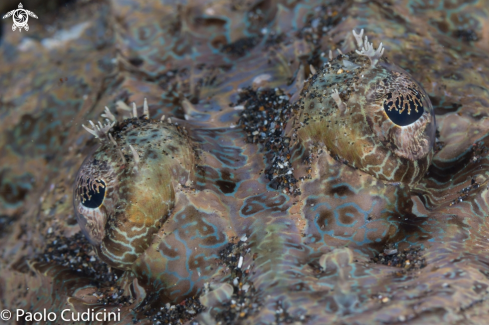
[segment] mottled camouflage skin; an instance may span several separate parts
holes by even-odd
[[[417,2],[413,1],[324,3],[319,1],[209,2],[147,2],[115,0],[76,5],[56,18],[58,30],[79,26],[83,32],[72,39],[54,44],[53,31],[44,31],[42,15],[29,29],[30,42],[7,30],[1,43],[0,88],[0,214],[9,218],[8,226],[0,231],[0,307],[55,310],[118,307],[99,305],[91,294],[96,290],[88,278],[59,265],[28,261],[44,250],[47,230],[69,237],[80,231],[72,203],[77,171],[100,143],[80,127],[87,119],[97,120],[105,105],[114,111],[118,100],[141,103],[148,98],[151,119],[165,115],[188,130],[179,146],[182,173],[171,177],[174,209],[149,216],[156,232],[128,262],[103,259],[126,271],[118,283],[136,298],[132,306],[122,308],[121,325],[132,321],[134,307],[150,294],[157,293],[159,303],[178,303],[187,297],[200,295],[208,281],[221,285],[205,296],[209,309],[192,320],[202,324],[211,324],[229,296],[229,285],[233,280],[225,265],[216,262],[223,247],[246,234],[251,251],[243,255],[243,269],[251,265],[248,277],[259,297],[259,311],[236,321],[245,324],[274,323],[278,301],[297,322],[351,324],[384,323],[403,321],[407,323],[485,324],[488,316],[489,260],[487,256],[489,229],[488,157],[473,150],[476,141],[488,146],[489,31],[487,2]],[[260,144],[247,143],[245,131],[236,126],[240,113],[228,104],[237,100],[240,87],[280,87],[292,95],[303,88],[300,80],[309,77],[309,58],[320,75],[324,73],[319,67],[326,61],[312,52],[314,38],[307,36],[319,11],[314,8],[324,4],[330,26],[316,38],[320,53],[339,48],[347,54],[356,47],[350,30],[363,28],[376,46],[382,40],[389,63],[405,68],[424,91],[425,108],[431,100],[442,146],[432,155],[429,151],[409,176],[395,176],[391,182],[387,172],[361,166],[356,143],[336,149],[306,128],[299,129],[291,159],[301,191],[298,197],[271,188],[264,173],[272,158]],[[387,243],[424,246],[427,268],[397,276],[398,268],[368,262]],[[129,190],[121,199],[142,198],[151,203],[146,183],[138,184],[129,150],[127,167],[120,169]],[[244,51],[219,50],[221,45],[256,37]],[[120,163],[111,151],[108,141],[94,155],[103,155],[112,169]],[[140,168],[157,176],[151,158],[141,152]],[[474,181],[479,185],[459,202],[460,192]],[[305,106],[287,126],[304,121]],[[466,39],[460,31],[473,30],[479,39]],[[189,143],[196,160],[189,159],[182,151]],[[278,42],[261,29],[284,34]],[[338,108],[329,96],[323,100],[327,109]],[[183,108],[184,97],[193,103],[193,109]],[[270,76],[258,85],[257,76]],[[380,302],[380,295],[390,297],[387,303]],[[128,116],[118,110],[119,121]],[[314,87],[314,75],[306,84]],[[159,151],[156,160],[165,159]]]
[[[341,55],[330,63],[325,70],[316,75],[306,84],[299,104],[301,119],[293,132],[297,132],[298,141],[302,143],[309,142],[324,144],[331,155],[340,157],[349,165],[357,168],[382,180],[412,184],[417,183],[426,172],[431,162],[435,137],[435,122],[434,111],[427,95],[405,71],[383,60],[373,67],[368,59],[355,53],[348,55]],[[421,93],[424,114],[414,123],[402,127],[394,124],[385,112],[383,104],[386,100],[386,94],[396,91],[402,84]],[[343,102],[338,108],[331,96],[333,89],[337,90]],[[409,114],[408,109],[397,114]]]
[[[75,185],[74,206],[76,217],[83,231],[97,250],[99,256],[111,266],[129,271],[133,263],[148,247],[153,239],[153,235],[160,229],[175,204],[175,190],[179,184],[190,184],[195,164],[194,150],[188,138],[182,136],[173,125],[163,122],[132,118],[118,124],[113,129],[113,142],[106,139],[93,155],[88,158],[79,171]],[[96,208],[87,208],[82,204],[84,189],[96,186],[93,180],[102,180],[106,185],[105,197],[102,205]],[[135,161],[130,151],[120,154],[118,149],[131,145],[141,158],[139,162]]]

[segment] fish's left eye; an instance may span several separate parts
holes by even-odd
[[[399,94],[399,92],[390,92],[384,97],[383,107],[385,112],[390,120],[395,124],[399,126],[407,126],[417,121],[424,113],[424,109],[420,93],[414,89],[408,87],[408,92],[404,94]]]

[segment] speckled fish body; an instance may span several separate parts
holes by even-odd
[[[360,324],[389,323],[484,323],[488,314],[489,262],[487,255],[488,175],[487,139],[488,67],[486,2],[421,4],[413,1],[384,3],[282,2],[163,2],[113,1],[73,5],[75,9],[60,16],[58,30],[50,32],[33,22],[28,35],[6,31],[0,48],[5,64],[0,67],[2,134],[0,138],[1,261],[0,284],[0,308],[60,311],[108,310],[121,312],[119,324],[181,322],[205,324],[336,323]],[[97,120],[107,105],[116,118],[103,140],[95,138],[80,126],[88,120]],[[369,59],[351,31],[363,29],[376,46],[382,41],[386,52],[379,58]],[[149,101],[149,114],[141,114],[144,97]],[[436,15],[441,6],[452,13],[445,18]],[[131,115],[131,102],[139,105]]]
[[[193,172],[195,158],[192,146],[188,139],[180,134],[173,125],[149,120],[133,118],[116,125],[111,140],[106,139],[101,146],[83,165],[78,174],[75,187],[74,202],[75,214],[82,230],[97,250],[98,255],[111,266],[121,269],[130,270],[133,263],[149,246],[155,234],[164,222],[174,205],[175,199],[175,183],[185,185]],[[119,149],[128,147],[129,154]],[[133,157],[133,149],[137,157]]]
[[[307,126],[298,130],[298,136],[302,142],[310,141],[323,143],[333,156],[341,157],[347,164],[385,181],[413,184],[418,182],[428,169],[432,158],[436,126],[434,112],[427,94],[405,71],[394,65],[382,61],[372,68],[368,59],[355,53],[349,55],[341,55],[330,63],[326,69],[312,77],[303,91],[301,103],[302,124],[307,120]],[[419,115],[413,122],[403,126],[395,124],[387,113],[407,119],[418,112],[418,108],[412,104],[419,99]],[[340,94],[342,103],[338,109],[331,95],[334,90]],[[394,103],[394,113],[391,107],[387,108],[387,101]],[[386,99],[397,92],[395,99]],[[402,92],[409,93],[404,96],[398,94]],[[410,92],[412,97],[408,98]]]

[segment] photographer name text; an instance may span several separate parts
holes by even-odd
[[[15,310],[15,315],[8,310],[3,310],[1,313],[1,320],[9,320],[13,315],[16,321],[20,321],[22,320],[30,322],[35,321],[37,322],[42,321],[53,321],[60,320],[69,322],[76,321],[120,321],[120,308],[115,311],[108,311],[105,309],[101,310],[89,309],[87,311],[81,312],[74,311],[70,309],[65,309],[58,313],[48,311],[45,309],[35,312],[20,309]]]

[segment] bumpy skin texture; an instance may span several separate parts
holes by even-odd
[[[110,265],[119,269],[130,270],[133,263],[149,246],[155,234],[166,220],[175,203],[175,185],[189,183],[194,171],[195,157],[191,141],[180,134],[174,125],[143,119],[132,118],[113,126],[111,133],[113,143],[109,137],[105,139],[93,155],[90,155],[80,169],[75,182],[74,205],[75,215],[84,233],[97,250],[98,256]],[[104,194],[103,201],[95,207],[87,201],[99,200],[94,192]],[[119,149],[131,145],[129,154]],[[100,180],[105,185],[105,189],[99,188]],[[91,188],[94,196],[89,198]],[[137,153],[137,158],[132,153],[132,149]]]
[[[435,137],[435,122],[434,111],[427,95],[407,73],[400,68],[382,61],[371,67],[370,60],[355,53],[349,55],[341,55],[327,65],[325,69],[310,79],[303,89],[300,104],[301,124],[307,126],[295,128],[291,133],[297,132],[299,142],[319,142],[326,146],[332,156],[339,157],[352,167],[357,168],[382,180],[412,184],[416,183],[424,176],[431,162]],[[396,125],[387,114],[385,108],[394,103],[394,113],[405,118],[411,115],[408,99],[395,93],[408,93],[413,91],[418,94],[420,107],[424,112],[416,121],[404,126]],[[339,92],[335,100],[334,92]]]
[[[207,310],[188,321],[206,324],[222,318],[231,307],[227,304],[235,276],[254,287],[253,310],[233,318],[236,323],[255,324],[287,320],[310,324],[337,323],[359,324],[403,321],[418,325],[432,322],[482,324],[488,317],[489,260],[487,254],[489,230],[486,218],[489,212],[487,139],[489,95],[487,2],[389,2],[257,1],[148,2],[115,0],[74,4],[55,18],[33,22],[28,35],[6,31],[1,46],[1,64],[0,209],[3,224],[0,233],[0,308],[58,311],[64,309],[118,309],[119,305],[103,305],[91,294],[98,290],[89,277],[62,265],[33,259],[44,252],[48,232],[70,237],[84,229],[102,260],[126,272],[116,282],[134,301],[122,308],[121,324],[128,324],[135,316],[150,324],[143,312],[131,310],[146,300],[155,308],[201,295]],[[382,140],[383,125],[373,121],[369,130],[353,124],[341,144],[332,143],[329,135],[313,132],[318,107],[306,106],[316,99],[308,98],[329,70],[322,70],[330,49],[340,48],[356,65],[369,64],[368,59],[356,55],[353,30],[363,28],[376,45],[382,40],[388,62],[379,59],[378,70],[368,80],[403,67],[419,84],[426,120],[432,119],[430,101],[434,110],[440,142],[435,153],[430,152],[434,141],[431,127],[405,140],[421,137],[413,150],[400,138]],[[280,88],[298,103],[283,131],[292,138],[289,161],[301,193],[293,196],[284,188],[275,189],[265,173],[278,155],[251,141],[243,128],[236,127],[242,111],[234,107],[245,87]],[[147,97],[152,121],[136,130],[155,127],[165,137],[164,125],[176,133],[176,161],[169,160],[160,147],[153,157],[148,151],[159,143],[138,144],[141,158],[136,170],[126,145],[143,140],[126,129],[116,140],[128,157],[124,167],[108,141],[101,143],[80,127],[88,119],[97,120],[105,105],[114,110],[118,101],[142,103]],[[112,170],[119,173],[106,193],[103,210],[95,219],[117,217],[111,222],[101,222],[97,236],[87,228],[78,210],[78,225],[72,203],[77,171],[90,166],[95,156],[106,163],[106,169],[93,166],[90,176],[106,179]],[[377,145],[410,161],[420,161],[407,175],[390,178],[391,173],[366,166],[358,153],[362,149],[355,134],[376,137]],[[396,267],[371,263],[369,259],[393,242],[401,249],[411,245],[423,245],[427,267],[405,273]],[[129,218],[145,225],[143,238],[127,261],[107,256],[101,243],[110,239],[115,226],[127,227]],[[173,207],[170,211],[156,205],[157,214],[148,214],[149,220],[131,212],[134,202],[125,207],[112,207],[110,201],[124,202],[142,199],[140,210],[162,201]],[[357,113],[367,107],[358,94],[367,93],[366,85],[354,84],[360,91],[339,95],[348,110]],[[241,249],[243,275],[221,252],[246,235],[246,249]],[[342,91],[349,84],[336,78],[338,84],[328,86],[323,106],[332,113],[342,109],[330,95],[332,88]],[[311,73],[310,62],[319,74],[308,79],[303,97],[295,96]],[[152,201],[158,186],[170,192],[160,201]],[[382,117],[373,105],[364,119]],[[44,31],[43,25],[57,20],[56,31]],[[330,114],[319,123],[341,123]],[[129,113],[119,108],[116,115],[121,122]],[[162,114],[172,118],[171,124],[157,122]],[[344,58],[338,57],[330,63],[338,68]],[[171,177],[159,177],[174,167],[176,171]],[[124,190],[116,197],[113,190]],[[188,131],[177,130],[175,123]]]

